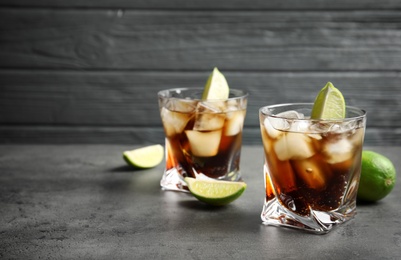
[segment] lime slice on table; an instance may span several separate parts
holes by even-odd
[[[311,116],[312,119],[340,119],[345,118],[345,101],[343,96],[341,92],[336,88],[335,88],[331,82],[328,82],[322,90],[318,94],[315,100],[314,105],[312,109]]]
[[[184,179],[187,184],[190,191],[197,199],[208,204],[216,206],[221,206],[226,205],[230,203],[240,197],[245,190],[247,186],[245,182],[222,181],[216,180],[203,180],[187,177]]]
[[[362,156],[361,173],[359,187],[357,196],[358,200],[372,202],[380,200],[387,196],[391,192],[395,185],[396,181],[396,170],[394,166],[390,160],[386,157],[378,153],[371,151],[363,151]]]
[[[162,145],[156,144],[158,145],[152,145],[132,150],[123,152],[123,157],[124,159],[128,164],[137,168],[151,168],[156,166],[160,164],[163,159],[164,155],[164,149]]]
[[[208,79],[203,92],[202,97],[203,100],[212,100],[217,99],[224,100],[228,99],[229,95],[229,87],[225,77],[224,76],[216,67],[210,75]]]

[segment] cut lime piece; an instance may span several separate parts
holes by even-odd
[[[187,184],[190,191],[197,199],[208,204],[217,206],[221,206],[226,205],[230,203],[240,197],[247,187],[246,183],[242,182],[223,181],[215,180],[203,180],[187,177],[184,179]]]
[[[163,146],[158,144],[159,145],[153,145],[140,148],[128,151],[123,152],[123,157],[124,159],[128,164],[137,168],[151,168],[156,166],[160,164],[163,159],[164,155],[164,150]]]
[[[202,97],[203,100],[224,100],[228,99],[229,95],[229,87],[227,82],[223,74],[216,68],[215,67],[213,71],[210,75],[205,86],[204,91]]]
[[[321,90],[317,96],[315,100],[313,108],[311,114],[311,119],[341,119],[345,118],[345,101],[343,96],[341,92],[336,88],[335,88],[331,82],[328,82]]]

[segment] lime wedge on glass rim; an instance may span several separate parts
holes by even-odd
[[[128,164],[137,168],[151,168],[156,166],[161,163],[164,157],[164,149],[162,145],[156,144],[158,145],[152,145],[132,150],[123,152],[123,157],[124,159]]]
[[[316,97],[314,103],[311,114],[311,119],[341,119],[345,118],[346,109],[345,102],[344,98],[341,92],[336,88],[334,86],[330,81],[320,91]]]
[[[215,67],[208,79],[203,91],[202,98],[204,100],[225,100],[229,98],[229,87],[225,77],[219,70]]]
[[[247,186],[245,182],[222,181],[218,180],[202,180],[189,177],[185,177],[184,179],[187,184],[190,191],[194,197],[203,202],[212,205],[217,206],[221,206],[226,205],[232,202],[241,196],[245,190]]]

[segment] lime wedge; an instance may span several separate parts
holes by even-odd
[[[158,144],[159,145],[153,145],[140,148],[128,151],[123,152],[123,157],[124,159],[128,164],[137,168],[151,168],[156,166],[160,164],[163,159],[164,155],[164,150],[163,146]]]
[[[229,87],[227,82],[223,74],[216,68],[215,67],[213,71],[210,75],[205,86],[204,91],[202,97],[203,100],[208,100],[220,99],[224,100],[228,99],[229,95]]]
[[[246,183],[242,182],[223,181],[215,180],[203,180],[187,177],[184,179],[187,184],[190,191],[197,199],[208,204],[216,206],[221,206],[226,205],[230,203],[240,197],[247,187]]]
[[[345,117],[345,101],[343,96],[341,92],[336,88],[335,88],[331,82],[328,82],[325,87],[321,89],[315,100],[311,115],[311,119],[341,119]]]

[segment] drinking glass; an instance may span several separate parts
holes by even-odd
[[[240,160],[243,124],[245,119],[248,94],[242,90],[230,89],[228,100],[201,100],[203,88],[178,88],[160,91],[158,95],[160,112],[165,134],[166,164],[164,173],[160,183],[163,189],[183,191],[189,191],[183,178],[190,177],[204,179],[212,179],[236,181],[241,180],[240,167]]]
[[[346,118],[333,120],[311,119],[310,116],[313,104],[298,104],[281,104],[262,107],[259,111],[260,125],[265,157],[264,174],[266,195],[261,217],[264,224],[297,228],[317,233],[327,233],[335,226],[352,218],[356,211],[356,200],[361,168],[361,159],[366,121],[366,112],[355,107],[346,106]]]

